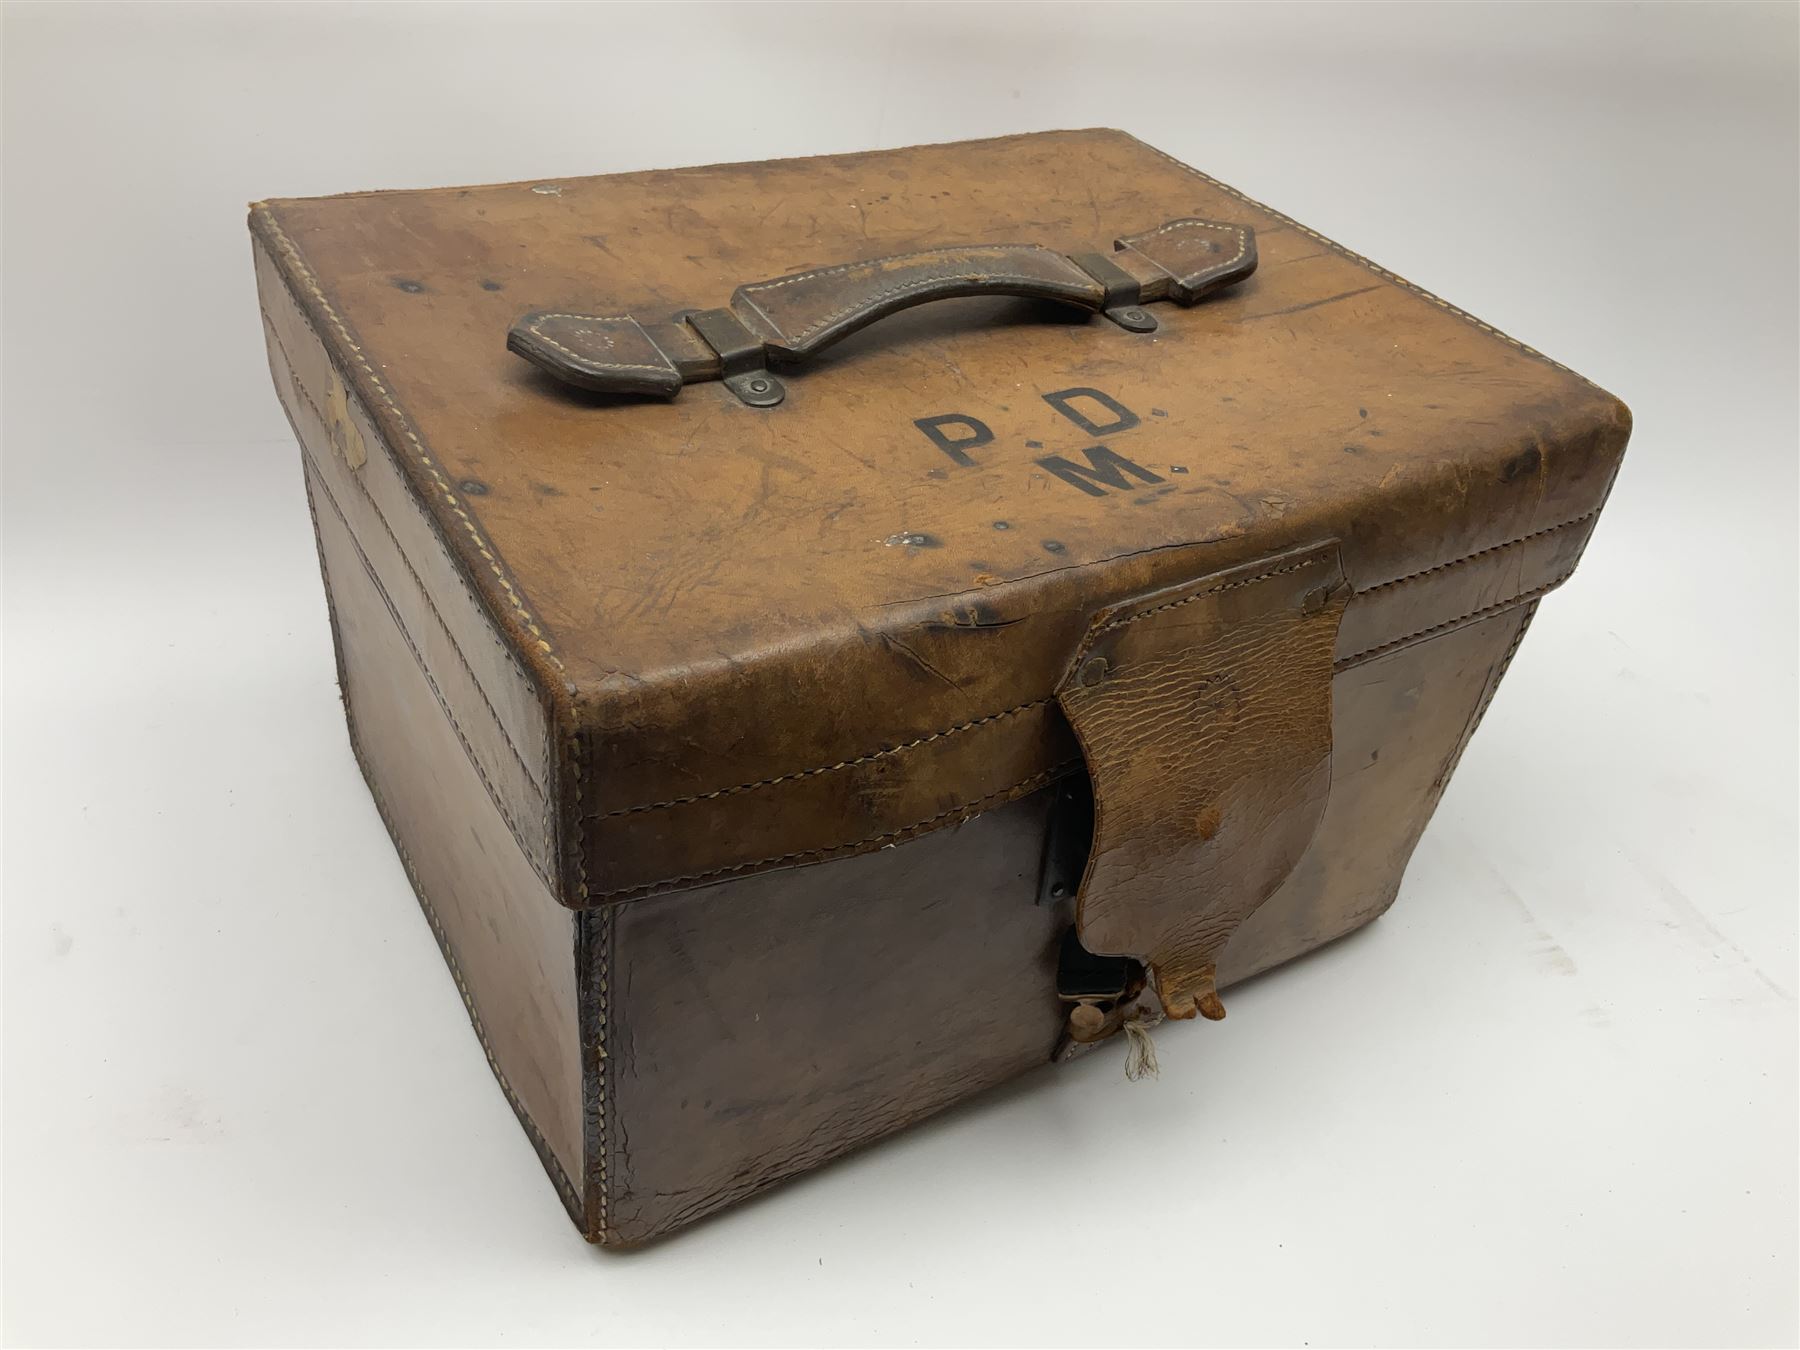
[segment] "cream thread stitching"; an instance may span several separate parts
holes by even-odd
[[[334,495],[321,477],[317,479],[319,488],[341,522],[355,552],[400,634],[463,748],[471,766],[486,790],[494,807],[521,848],[521,853],[538,879],[554,890],[554,884],[540,867],[532,849],[525,847],[522,832],[487,773],[415,643],[382,585],[370,559],[364,551]]]
[[[290,376],[290,385],[298,392],[321,422],[328,427],[331,423],[298,375],[296,365],[281,338],[277,320],[265,309],[259,309],[270,337],[279,350]],[[491,626],[483,626],[483,633],[495,647],[510,669],[529,685],[532,679],[514,653]],[[476,593],[453,565],[451,574],[463,595],[479,608],[480,602]],[[320,342],[323,349],[323,341],[305,313],[296,306],[292,312],[316,342]],[[415,501],[414,505],[429,526],[430,518]],[[379,515],[379,507],[370,497]],[[353,394],[360,406],[361,398]],[[449,550],[445,548],[445,555],[449,557]],[[391,527],[388,534],[393,537]]]
[[[896,830],[824,849],[803,850],[694,874],[674,877],[608,892],[596,897],[597,902],[624,900],[681,888],[774,865],[827,860],[877,844],[897,842],[930,829],[953,817],[965,821],[995,805],[1012,800],[1071,771],[1081,761],[1072,759],[1034,775],[1010,787]]]
[[[535,639],[540,652],[559,672],[566,670],[538,626],[471,518],[466,513],[396,401],[325,296],[319,282],[269,206],[263,204],[255,212],[275,244],[356,359],[451,510],[455,513],[516,612],[517,621]],[[585,864],[586,843],[585,822],[577,812],[572,822],[574,867],[579,903],[585,905],[588,893]],[[562,681],[565,692],[573,699],[575,688],[564,673]],[[547,716],[553,727],[557,714],[553,700]],[[561,835],[562,818],[558,815],[554,835]],[[567,745],[579,746],[572,730]],[[295,305],[305,319],[304,307]]]
[[[563,666],[473,519],[469,516],[388,387],[325,294],[297,246],[286,233],[272,209],[265,205],[256,209],[261,220],[292,268],[364,375],[421,464],[426,469],[449,509],[455,515],[515,612],[519,623],[530,634],[542,654],[560,670]]]
[[[801,851],[602,893],[595,898],[596,903],[638,898],[781,864],[830,860],[872,845],[893,842],[924,832],[949,817],[971,818],[1001,801],[1009,801],[1072,770],[1080,761],[1067,761],[998,792],[903,828],[826,849]],[[1358,653],[1333,663],[1334,675],[1367,658],[1378,656],[1423,638],[1484,618],[1540,596],[1568,579],[1573,568],[1546,585]],[[1310,564],[1302,563],[1228,586],[1243,585]]]
[[[598,971],[598,1061],[596,1066],[598,1175],[599,1234],[603,1243],[609,1232],[610,1171],[608,1153],[610,1134],[608,1127],[608,1092],[610,1073],[610,1051],[608,1047],[610,1020],[610,990],[609,985],[616,911],[608,905],[600,914],[601,938]]]
[[[1598,507],[1577,517],[1477,551],[1449,561],[1378,584],[1356,593],[1359,595],[1368,595],[1443,572],[1520,545],[1583,524],[1598,515]]]
[[[745,293],[776,289],[797,283],[840,274],[862,267],[868,267],[890,262],[930,257],[940,253],[959,251],[958,246],[950,246],[944,249],[911,251],[905,253],[851,261],[847,263],[812,269],[771,280],[740,286],[738,291]],[[1035,245],[1013,244],[963,245],[960,250],[966,252],[982,249],[997,251],[1039,247]]]
[[[1520,647],[1540,602],[1534,599],[1527,603],[1517,629],[1462,737],[1455,752],[1440,779],[1440,784],[1451,776],[1494,698]]]
[[[428,609],[449,642],[454,653],[488,712],[503,742],[524,774],[528,784],[537,790],[539,797],[548,797],[548,784],[540,784],[526,760],[508,734],[480,679],[473,670],[453,633],[432,599],[429,590],[414,567],[377,502],[357,474],[350,479],[367,503],[423,598]],[[321,425],[329,427],[330,423],[308,390],[296,378],[290,383]],[[270,336],[291,374],[294,366],[270,320]],[[496,644],[514,670],[523,678],[527,678],[506,649],[496,640]],[[332,503],[349,530],[349,521],[333,496]],[[314,459],[306,450],[303,442],[302,449],[310,461]],[[321,486],[325,477],[320,470]]]
[[[594,316],[566,313],[550,313],[537,316],[532,323],[526,325],[525,330],[542,343],[582,364],[598,370],[632,370],[663,374],[680,374],[675,366],[667,361],[661,365],[607,361],[576,351],[544,333],[538,325],[546,319],[564,319],[592,322],[628,322],[649,342],[648,336],[637,321],[629,316]]]
[[[787,773],[710,792],[608,811],[592,818],[600,820],[711,800],[794,780],[817,776],[867,763],[949,737],[969,729],[1047,705],[1052,699],[1042,698],[960,724],[892,747],[870,752],[826,766]]]
[[[1334,663],[1334,672],[1341,671],[1361,662],[1384,654],[1422,639],[1448,631],[1499,613],[1523,603],[1537,599],[1568,580],[1574,571],[1573,566],[1549,582],[1519,593],[1508,599],[1475,609],[1455,618],[1438,623],[1398,638],[1357,652]]]
[[[362,749],[346,691],[346,710],[351,748],[381,818],[451,974],[487,1062],[509,1104],[524,1127],[570,1212],[579,1216],[584,1208],[581,1199],[559,1160],[506,1077],[487,1038],[485,1028],[447,936],[428,897],[416,867],[403,842]]]
[[[473,670],[461,646],[432,599],[430,593],[398,540],[380,507],[359,475],[352,475],[352,480],[363,495],[421,593],[486,707],[500,736],[524,771],[528,785],[537,788],[542,804],[538,818],[547,847],[554,856],[555,844],[554,798],[549,785],[555,769],[546,734],[544,781],[540,784],[534,776],[519,750],[509,736],[480,679]],[[262,313],[268,337],[289,376],[288,384],[303,401],[321,424],[328,427],[330,423],[298,375],[291,356],[281,338],[278,325],[265,308]],[[509,667],[530,689],[532,682],[498,634],[484,624],[483,629]],[[468,600],[480,611],[480,603],[453,564],[451,574]],[[302,311],[295,305],[292,311],[316,342],[321,340]],[[529,859],[531,850],[521,833],[515,829],[515,838]],[[296,439],[301,443],[303,458],[309,458],[305,438],[294,424]],[[345,517],[346,526],[354,543],[356,535]],[[333,500],[333,505],[342,517],[341,507]],[[414,508],[423,514],[423,508],[414,503]],[[290,425],[295,422],[289,411]],[[503,820],[508,818],[502,809]],[[321,473],[321,486],[325,482]],[[472,761],[475,754],[470,750]]]
[[[1167,610],[1183,606],[1225,591],[1251,585],[1317,565],[1324,560],[1317,556],[1247,578],[1218,585],[1177,600],[1169,601],[1144,611],[1110,621],[1093,631],[1083,650],[1095,640],[1106,633]]]
[[[896,299],[948,283],[952,284],[961,281],[1017,282],[1021,284],[1045,285],[1058,283],[1062,279],[1013,273],[983,273],[970,275],[967,268],[950,273],[924,277],[897,287],[871,293],[838,310],[815,321],[799,333],[785,339],[789,344],[800,344],[838,320],[885,300]]]
[[[1239,245],[1237,253],[1227,260],[1207,264],[1203,272],[1232,267],[1247,254],[1250,235],[1247,228],[1193,219],[1187,219],[1167,223],[1155,230],[1141,235],[1123,237],[1123,241],[1129,248],[1136,249],[1139,242],[1148,240],[1174,229],[1199,229],[1224,231],[1236,235]]]
[[[786,773],[717,790],[601,812],[588,819],[603,820],[701,802],[858,766],[960,733],[971,728],[1049,704],[1054,699],[1046,697],[975,719],[892,747],[872,751],[822,767]],[[1355,592],[1351,598],[1357,598],[1452,568],[1559,530],[1578,525],[1598,514],[1596,509],[1571,520],[1475,552],[1430,568]],[[1315,564],[1317,558],[1256,577],[1226,584],[1225,588],[1250,584],[1284,572]],[[1211,589],[1144,613],[1149,614],[1215,593]],[[1120,624],[1136,621],[1130,617],[1113,622]]]
[[[1585,377],[1515,338],[1482,321],[1465,311],[1276,210],[1133,136],[1131,140],[1148,152],[1234,198],[1278,220],[1345,257],[1366,267],[1376,274],[1530,356],[1575,377],[1595,389],[1600,388]]]

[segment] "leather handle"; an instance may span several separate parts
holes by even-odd
[[[598,392],[674,397],[685,383],[723,378],[744,401],[764,407],[781,401],[781,386],[767,368],[796,366],[851,333],[894,312],[940,299],[982,295],[1022,296],[1103,313],[1130,331],[1155,332],[1157,321],[1139,306],[1166,299],[1184,306],[1252,274],[1257,263],[1254,234],[1250,227],[1183,218],[1115,241],[1113,253],[1064,254],[1033,244],[1008,244],[953,247],[832,265],[738,287],[725,308],[686,312],[670,322],[646,322],[630,315],[605,316],[558,310],[527,313],[509,330],[508,348],[567,384]]]

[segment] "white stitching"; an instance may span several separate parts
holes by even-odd
[[[745,293],[774,289],[821,277],[839,274],[856,268],[903,260],[929,257],[938,253],[958,251],[955,245],[945,249],[915,251],[873,258],[856,260],[842,264],[812,269],[772,280],[745,285],[738,288]],[[1036,245],[1012,244],[961,246],[963,252],[975,249],[1008,250],[1040,247]]]
[[[1060,278],[1009,273],[970,273],[967,269],[944,275],[932,275],[892,288],[858,297],[854,302],[814,322],[800,332],[785,340],[798,345],[836,321],[881,301],[900,297],[947,283],[987,281],[1014,282],[1039,285],[1068,284]]]
[[[592,323],[629,323],[654,347],[653,343],[638,322],[629,316],[596,316],[566,313],[547,313],[536,316],[532,323],[525,325],[525,331],[547,346],[592,369],[599,370],[632,370],[663,374],[680,374],[673,364],[665,361],[662,365],[606,361],[600,360],[572,349],[544,333],[538,325],[546,319],[562,319]]]
[[[1082,648],[1084,654],[1094,641],[1107,632],[1124,627],[1155,614],[1191,603],[1225,591],[1254,584],[1320,564],[1328,560],[1322,554],[1250,577],[1214,586],[1177,600],[1169,601],[1149,609],[1107,622],[1096,629]]]
[[[270,206],[263,204],[255,210],[296,276],[301,280],[387,410],[392,419],[471,540],[514,611],[518,622],[532,636],[540,653],[560,671],[564,667],[473,520],[462,508],[459,500],[388,387],[332,305],[296,245],[286,233]],[[564,679],[564,687],[572,696],[575,688]]]
[[[1227,268],[1235,264],[1245,256],[1248,250],[1250,232],[1244,227],[1189,218],[1166,223],[1157,229],[1140,235],[1123,237],[1123,242],[1127,247],[1137,251],[1137,244],[1175,229],[1221,230],[1236,236],[1239,244],[1237,253],[1227,260],[1207,264],[1203,271]],[[1153,263],[1157,261],[1145,254]]]

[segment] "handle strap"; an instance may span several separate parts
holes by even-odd
[[[852,332],[897,311],[939,299],[978,295],[1007,295],[1042,299],[1100,313],[1133,332],[1154,332],[1158,322],[1140,306],[1167,299],[1184,306],[1252,274],[1257,264],[1254,234],[1250,227],[1183,218],[1114,242],[1114,252],[1065,255],[1036,245],[1012,244],[954,247],[828,266],[738,287],[725,308],[688,312],[669,322],[645,322],[631,315],[605,316],[559,311],[533,311],[512,325],[507,347],[565,383],[596,392],[674,397],[684,384],[721,378],[748,404],[773,407],[785,394],[769,366],[796,366]]]

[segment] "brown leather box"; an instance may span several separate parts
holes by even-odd
[[[1120,1032],[1137,1048],[1160,1017],[1222,1016],[1218,990],[1352,930],[1380,914],[1540,599],[1574,568],[1619,464],[1630,420],[1619,401],[1527,347],[1122,132],[1085,130],[837,157],[545,182],[264,202],[250,217],[272,374],[302,445],[354,750],[501,1082],[578,1226],[602,1244],[642,1242],[1017,1074]]]

